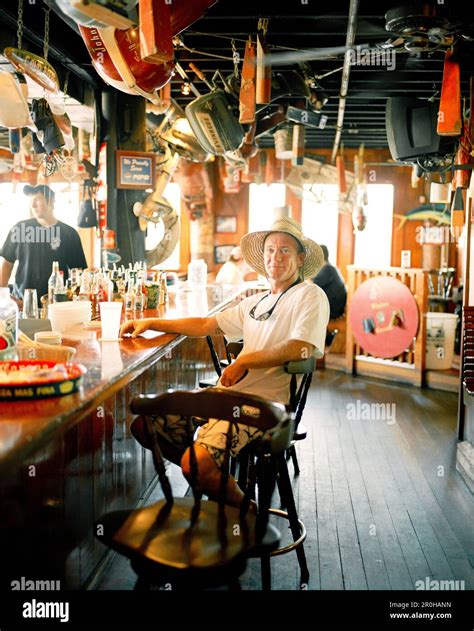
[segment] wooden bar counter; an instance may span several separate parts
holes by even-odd
[[[83,364],[87,370],[77,394],[35,401],[0,403],[0,523],[1,577],[9,581],[23,577],[30,579],[60,580],[62,589],[80,589],[90,584],[107,550],[94,538],[93,523],[104,512],[134,507],[143,498],[155,476],[151,455],[134,440],[129,430],[131,420],[130,403],[137,394],[162,392],[169,388],[192,389],[197,387],[199,379],[214,374],[206,339],[150,332],[139,338],[125,338],[120,342],[99,342],[100,331],[81,330],[63,334],[63,343],[76,347],[77,351],[74,361]],[[144,312],[143,317],[165,317],[170,318],[211,314],[238,301],[246,292],[226,291],[215,285],[202,292],[180,290],[168,306]]]

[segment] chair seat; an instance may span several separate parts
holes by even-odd
[[[204,379],[199,381],[199,387],[202,388],[215,387],[217,384],[219,378],[220,377],[216,376],[208,379]]]
[[[256,551],[269,553],[278,548],[281,533],[273,526],[269,524],[262,541],[256,542],[256,515],[248,514],[241,520],[238,508],[225,506],[225,537],[218,538],[218,503],[208,500],[202,500],[198,523],[190,530],[191,514],[194,501],[192,497],[175,498],[172,506],[167,505],[165,500],[137,510],[127,510],[108,513],[98,520],[96,528],[103,525],[102,534],[96,534],[99,540],[131,559],[134,569],[141,574],[153,575],[156,579],[185,580],[221,581],[223,573],[227,578],[240,575],[245,569],[245,560]],[[240,526],[237,535],[236,526]]]

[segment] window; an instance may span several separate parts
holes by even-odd
[[[154,223],[149,221],[147,227],[147,231],[145,241],[145,248],[148,251],[154,248],[160,243],[164,236],[164,226],[163,222]],[[181,190],[178,183],[171,182],[167,186],[164,192],[164,197],[176,211],[180,218],[181,198]],[[179,270],[180,266],[180,239],[178,242],[174,249],[172,254],[164,261],[158,265],[153,267],[153,269]]]
[[[312,184],[311,187],[311,197],[304,195],[302,205],[302,226],[304,234],[319,244],[324,244],[328,249],[330,262],[336,265],[337,261],[338,213],[338,203],[339,195],[337,185],[327,184]]]
[[[250,184],[249,191],[249,232],[267,230],[274,220],[274,209],[285,205],[286,188],[284,183],[268,184]]]
[[[3,244],[7,236],[10,229],[18,222],[30,218],[30,206],[31,198],[23,194],[23,190],[24,184],[16,184],[16,192],[12,183],[2,183],[0,186],[0,249]],[[77,229],[77,219],[79,211],[79,183],[64,184],[56,183],[48,184],[55,193],[55,215],[58,219],[71,226]]]
[[[367,218],[367,223],[365,228],[362,232],[356,231],[354,264],[359,267],[366,268],[390,267],[391,263],[391,256],[394,188],[392,184],[369,184],[367,187],[368,205],[363,208]]]

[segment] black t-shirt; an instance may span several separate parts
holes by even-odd
[[[324,290],[328,298],[330,306],[330,319],[338,318],[343,315],[345,309],[347,297],[347,293],[343,278],[335,267],[327,262],[313,279],[313,282]]]
[[[60,221],[52,226],[41,226],[37,220],[33,218],[16,223],[10,231],[2,247],[1,254],[5,259],[11,263],[19,262],[17,270],[13,292],[14,296],[22,299],[25,288],[32,288],[37,290],[38,298],[48,292],[48,280],[52,272],[52,263],[58,260],[60,270],[64,271],[64,278],[67,279],[69,269],[74,267],[83,268],[88,267],[86,261],[79,235],[75,229]]]

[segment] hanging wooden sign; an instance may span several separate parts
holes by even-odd
[[[444,66],[439,112],[438,113],[437,134],[443,136],[456,136],[460,134],[462,129],[460,69],[459,63],[451,59],[452,51],[446,51]]]
[[[263,33],[258,33],[257,37],[256,60],[256,105],[271,103],[271,67],[268,63],[268,56],[269,50],[264,37]]]
[[[240,100],[240,115],[239,120],[241,124],[253,123],[255,120],[256,98],[256,87],[255,83],[256,77],[256,48],[250,37],[246,45],[241,77]]]

